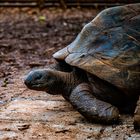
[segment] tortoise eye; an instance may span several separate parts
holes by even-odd
[[[38,80],[42,78],[42,74],[38,73],[37,73],[34,78],[34,80]]]

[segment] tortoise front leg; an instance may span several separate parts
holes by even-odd
[[[89,84],[87,83],[83,83],[79,85],[72,91],[72,92],[69,97],[69,100],[70,102],[73,106],[75,108],[86,118],[91,121],[97,122],[108,123],[112,123],[117,120],[118,120],[119,114],[119,113],[118,109],[110,104],[103,101],[97,99],[93,96],[92,91]]]
[[[138,131],[140,131],[140,95],[139,97],[139,101],[138,99],[137,104],[134,115],[134,129]]]

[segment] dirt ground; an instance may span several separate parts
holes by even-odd
[[[5,9],[1,8],[0,11],[0,140],[97,140],[136,140],[140,140],[140,133],[134,131],[133,122],[133,117],[129,115],[122,115],[120,118],[120,124],[116,125],[104,125],[91,123],[84,119],[78,112],[73,109],[69,103],[64,100],[61,96],[53,96],[43,92],[32,91],[26,88],[23,82],[24,77],[31,69],[40,68],[47,68],[49,65],[54,63],[52,56],[53,53],[69,44],[75,37],[84,25],[94,18],[99,11],[92,9],[69,9],[65,10],[57,9],[45,9],[41,11],[37,9],[24,8],[20,9],[17,8],[13,9]]]

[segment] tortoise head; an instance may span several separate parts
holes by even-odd
[[[56,87],[61,83],[60,80],[59,76],[55,73],[58,73],[53,70],[47,69],[40,69],[38,70],[34,70],[30,72],[29,73],[26,77],[24,81],[25,84],[29,89],[41,91],[45,91],[51,94],[57,94],[57,90]]]

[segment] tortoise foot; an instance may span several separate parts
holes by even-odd
[[[137,104],[134,115],[134,128],[135,130],[140,132],[140,96],[138,101]]]
[[[139,114],[135,114],[134,117],[134,129],[138,132],[140,132],[140,114],[138,115]]]

